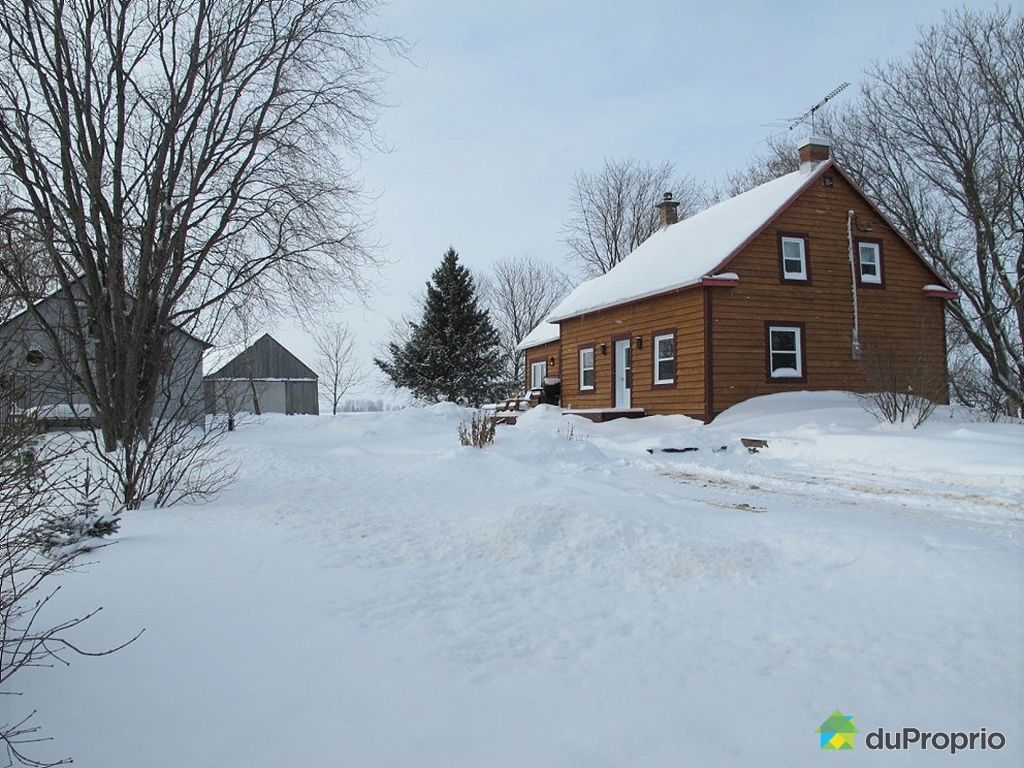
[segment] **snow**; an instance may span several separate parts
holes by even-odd
[[[468,412],[454,405],[330,417],[271,416],[229,434],[228,450],[240,463],[239,482],[210,503],[129,514],[116,544],[96,552],[94,563],[68,577],[49,614],[66,617],[103,604],[104,610],[74,634],[86,649],[110,647],[146,628],[138,642],[110,657],[72,658],[70,667],[31,670],[19,681],[26,696],[4,704],[21,712],[38,708],[37,723],[56,741],[37,745],[39,757],[74,755],[79,766],[443,766],[690,765],[786,767],[821,761],[815,729],[836,707],[854,715],[862,737],[871,729],[998,730],[1007,736],[1004,750],[957,755],[962,765],[1021,765],[1024,426],[973,422],[945,407],[917,431],[881,425],[844,393],[790,393],[746,401],[707,426],[679,415],[594,423],[543,405],[498,428],[495,443],[483,451],[459,446],[455,428]],[[925,767],[944,762],[929,751],[901,752],[898,764]],[[739,438],[764,438],[769,448],[749,455]],[[647,451],[669,447],[699,449],[682,455]]]
[[[93,414],[90,404],[80,403],[58,403],[25,408],[23,414],[42,419],[54,419],[87,418]]]
[[[702,279],[723,266],[725,261],[754,234],[771,221],[786,203],[833,165],[831,161],[819,164],[811,173],[796,171],[761,185],[656,232],[607,273],[583,283],[568,295],[551,313],[549,321],[558,321],[621,303],[696,284]]]
[[[812,145],[830,147],[831,145],[830,141],[824,137],[813,135],[808,135],[799,141],[796,148],[801,149],[806,146]]]
[[[543,321],[528,334],[517,346],[517,350],[521,351],[560,339],[560,326],[547,321]]]

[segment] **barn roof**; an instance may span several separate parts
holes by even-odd
[[[210,371],[204,374],[204,378],[218,378],[222,379],[239,378],[308,380],[318,379],[318,375],[273,337],[266,333],[250,343],[246,341],[209,351],[204,357],[204,370]]]
[[[655,233],[605,274],[582,283],[554,309],[548,320],[557,321],[699,283],[704,278],[713,277],[731,257],[805,189],[834,164],[827,160],[809,172],[797,171],[785,175],[721,202]]]
[[[56,299],[64,290],[64,286],[62,285],[54,289],[48,294],[29,303],[19,302],[19,308],[14,311],[5,319],[0,322],[0,328],[14,322],[27,313],[31,307],[37,307],[49,301]],[[170,328],[190,338],[208,350],[213,347],[211,343],[201,338],[177,324],[171,323]],[[73,286],[79,284],[84,278],[80,276],[71,282]],[[126,294],[130,300],[135,300],[130,294]]]

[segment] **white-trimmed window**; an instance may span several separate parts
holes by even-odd
[[[860,242],[858,246],[860,279],[862,283],[881,284],[882,280],[881,249],[880,244],[873,242]]]
[[[676,356],[675,351],[675,333],[665,333],[655,335],[653,339],[654,371],[654,385],[666,385],[675,383]]]
[[[804,281],[808,280],[806,239],[802,237],[785,235],[780,237],[781,278],[786,281]]]
[[[803,374],[802,345],[802,330],[799,326],[773,325],[768,327],[768,352],[769,372],[770,378],[802,378]]]
[[[579,389],[582,391],[593,391],[595,388],[595,372],[594,351],[594,347],[580,348],[579,355]]]
[[[542,388],[544,379],[546,375],[546,361],[539,361],[531,364],[530,373],[530,389],[538,389]]]

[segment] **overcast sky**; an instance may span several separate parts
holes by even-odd
[[[567,256],[562,233],[574,171],[599,169],[604,159],[631,157],[650,162],[673,161],[678,172],[717,181],[761,149],[766,136],[779,130],[766,125],[802,113],[844,80],[854,84],[838,100],[850,97],[871,62],[898,57],[912,49],[919,26],[938,21],[949,4],[925,0],[853,2],[694,2],[651,0],[643,3],[461,0],[393,0],[380,14],[378,28],[413,41],[412,62],[390,61],[386,89],[391,107],[380,116],[380,135],[392,151],[364,155],[359,173],[373,197],[374,231],[388,260],[364,306],[346,306],[338,311],[358,335],[360,360],[369,370],[375,345],[386,338],[388,319],[406,313],[450,243],[473,270],[484,270],[495,258],[532,253],[562,267]],[[283,319],[269,330],[311,365],[315,363],[309,337],[293,322]],[[356,395],[376,396],[376,378]]]

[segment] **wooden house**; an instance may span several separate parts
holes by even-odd
[[[947,403],[944,301],[957,297],[831,157],[827,141],[813,137],[800,144],[801,168],[678,222],[670,194],[659,205],[662,228],[607,273],[581,284],[558,305],[545,323],[523,341],[528,388],[535,371],[562,377],[562,407],[600,418],[619,415],[684,414],[707,421],[728,407],[756,395],[799,390],[871,391],[884,386],[918,386],[926,396]]]

